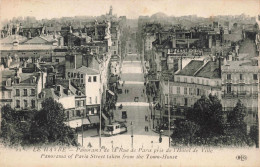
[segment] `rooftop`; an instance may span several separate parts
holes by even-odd
[[[196,71],[203,65],[203,61],[195,60],[193,60],[188,63],[190,64],[188,64],[181,70],[174,75],[180,75],[193,76]]]
[[[19,35],[11,35],[9,36],[8,36],[0,40],[0,43],[3,44],[14,44],[12,43],[16,40],[18,40],[19,43],[22,43],[26,41],[28,39],[26,37]]]
[[[79,68],[78,67],[77,71],[84,73],[88,75],[98,75],[99,73],[99,71],[94,69],[83,66]]]
[[[200,70],[196,72],[195,76],[198,77],[210,78],[211,79],[221,78],[219,70],[219,63],[217,62],[210,61],[208,62],[200,69],[198,69]]]
[[[57,48],[57,46],[47,45],[31,45],[28,44],[24,45],[20,45],[16,46],[10,45],[2,45],[0,48],[0,50],[12,51],[15,50],[26,50],[24,51],[31,50],[52,50],[56,48]]]

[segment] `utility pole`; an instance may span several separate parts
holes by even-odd
[[[171,127],[170,120],[170,97],[169,99],[170,93],[169,79],[169,75],[168,78],[168,129],[169,133],[168,131],[169,139],[169,148],[170,146],[171,141],[170,136],[170,125]]]
[[[131,121],[131,146],[133,150],[133,123]]]
[[[101,88],[100,91],[100,112],[99,117],[100,121],[99,126],[99,146],[101,149],[101,121],[102,107],[102,101]]]
[[[83,134],[84,136],[83,131],[83,120],[84,114],[82,114],[82,147],[83,145]]]

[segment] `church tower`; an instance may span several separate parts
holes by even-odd
[[[110,15],[112,16],[113,9],[111,5],[110,7],[109,14]]]

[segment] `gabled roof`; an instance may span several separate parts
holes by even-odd
[[[51,43],[55,41],[54,37],[53,36],[53,35],[40,35],[42,36],[37,36],[31,39],[24,43],[29,44],[42,44]],[[58,38],[62,37],[59,35],[55,35],[57,40]]]
[[[208,62],[200,69],[196,72],[194,76],[199,77],[214,79],[221,78],[219,70],[219,63],[217,62],[210,61]]]
[[[11,35],[9,36],[8,36],[0,40],[0,43],[3,44],[14,44],[12,43],[16,40],[18,40],[19,43],[22,43],[26,41],[28,39],[26,37],[19,35]]]
[[[29,44],[45,44],[49,42],[49,41],[39,36],[35,37],[31,39],[24,43]]]
[[[83,66],[79,68],[78,67],[77,71],[84,73],[88,75],[98,75],[99,73],[99,71],[94,69]]]
[[[195,60],[191,60],[193,61],[190,61],[188,65],[187,65],[181,70],[176,74],[174,75],[180,75],[193,76],[198,69],[201,68],[202,64],[203,66],[203,61]]]

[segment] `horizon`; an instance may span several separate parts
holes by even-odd
[[[102,0],[62,0],[57,0],[53,1],[49,0],[18,0],[20,1],[12,0],[2,0],[0,14],[2,17],[0,22],[9,21],[15,17],[20,17],[24,18],[29,17],[34,17],[38,20],[59,18],[66,17],[96,17],[107,14],[111,5],[113,8],[113,14],[118,16],[125,16],[129,19],[137,19],[141,16],[150,16],[157,13],[163,13],[169,17],[176,17],[194,15],[201,17],[208,18],[212,16],[216,16],[239,15],[244,14],[251,17],[256,17],[259,13],[260,4],[258,0],[238,0],[240,1],[232,0],[213,0],[209,1],[205,0],[196,0],[191,3],[189,0],[178,1],[162,0],[163,1],[155,0],[145,0],[141,1],[133,0],[129,1],[109,0],[106,1]],[[197,2],[200,5],[193,5]],[[88,10],[90,9],[96,9],[94,10]]]

